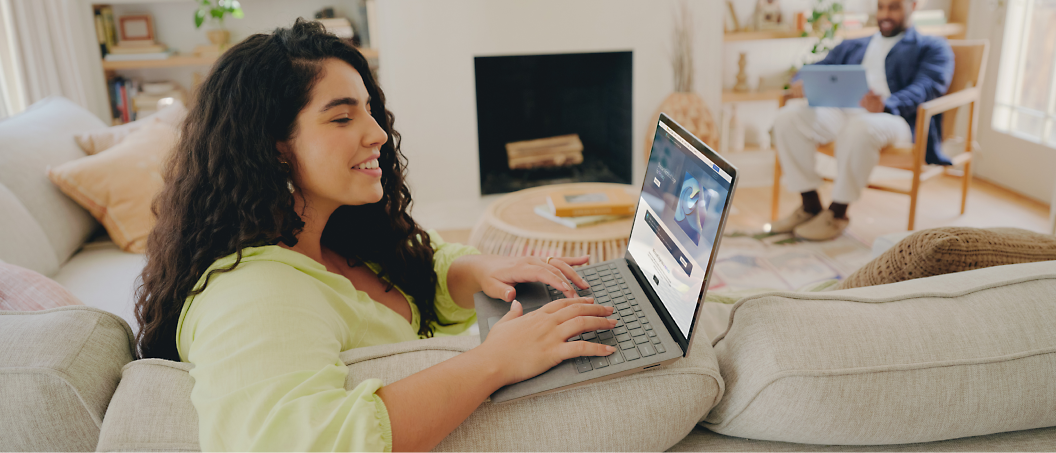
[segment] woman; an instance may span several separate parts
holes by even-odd
[[[167,171],[167,185],[154,204],[158,222],[150,237],[148,259],[135,312],[141,328],[137,336],[139,355],[194,363],[192,401],[199,414],[201,447],[206,450],[429,450],[459,425],[488,395],[504,385],[530,378],[571,357],[611,354],[612,347],[567,339],[586,331],[613,328],[612,309],[577,297],[568,280],[585,289],[586,284],[569,266],[586,263],[586,258],[513,258],[479,255],[471,248],[446,242],[422,230],[407,213],[412,198],[404,182],[405,163],[392,117],[362,55],[314,23],[298,20],[292,28],[252,36],[224,53],[200,88]],[[482,290],[490,296],[514,302],[480,347],[390,385],[369,378],[348,392],[344,387],[348,370],[337,356],[344,349],[461,333],[476,320],[471,295]],[[526,281],[541,281],[564,290],[568,297],[524,316],[511,285]]]

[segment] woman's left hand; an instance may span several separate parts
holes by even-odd
[[[489,255],[479,256],[481,260],[476,267],[476,277],[484,293],[491,297],[512,302],[516,296],[515,284],[525,282],[542,282],[560,290],[568,298],[579,297],[573,285],[583,289],[589,288],[589,284],[570,266],[588,263],[589,256],[571,258],[559,257],[546,258],[540,257],[510,257]]]

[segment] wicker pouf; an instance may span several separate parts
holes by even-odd
[[[558,190],[608,188],[615,187],[622,188],[637,198],[639,189],[629,185],[605,183],[575,183],[569,184],[551,185],[527,189],[508,194],[492,203],[471,232],[469,243],[484,253],[511,256],[559,256],[570,257],[590,255],[590,264],[601,262],[623,256],[627,247],[627,240],[632,224],[632,217],[573,229],[543,218],[534,212],[534,206],[547,203],[547,195]]]

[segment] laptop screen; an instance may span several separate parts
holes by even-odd
[[[638,204],[628,246],[628,252],[684,336],[688,339],[715,242],[718,236],[732,181],[732,177],[661,120],[655,133],[644,184]]]

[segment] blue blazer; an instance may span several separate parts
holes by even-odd
[[[944,95],[951,83],[954,67],[954,56],[951,48],[945,39],[919,34],[913,26],[906,30],[902,40],[895,44],[887,56],[885,62],[887,83],[892,94],[885,102],[885,112],[904,117],[916,138],[917,105]],[[861,64],[872,36],[843,41],[828,53],[825,58],[815,64],[831,65],[844,64]],[[951,165],[951,161],[941,151],[941,114],[932,117],[928,133],[926,163],[931,164]]]

